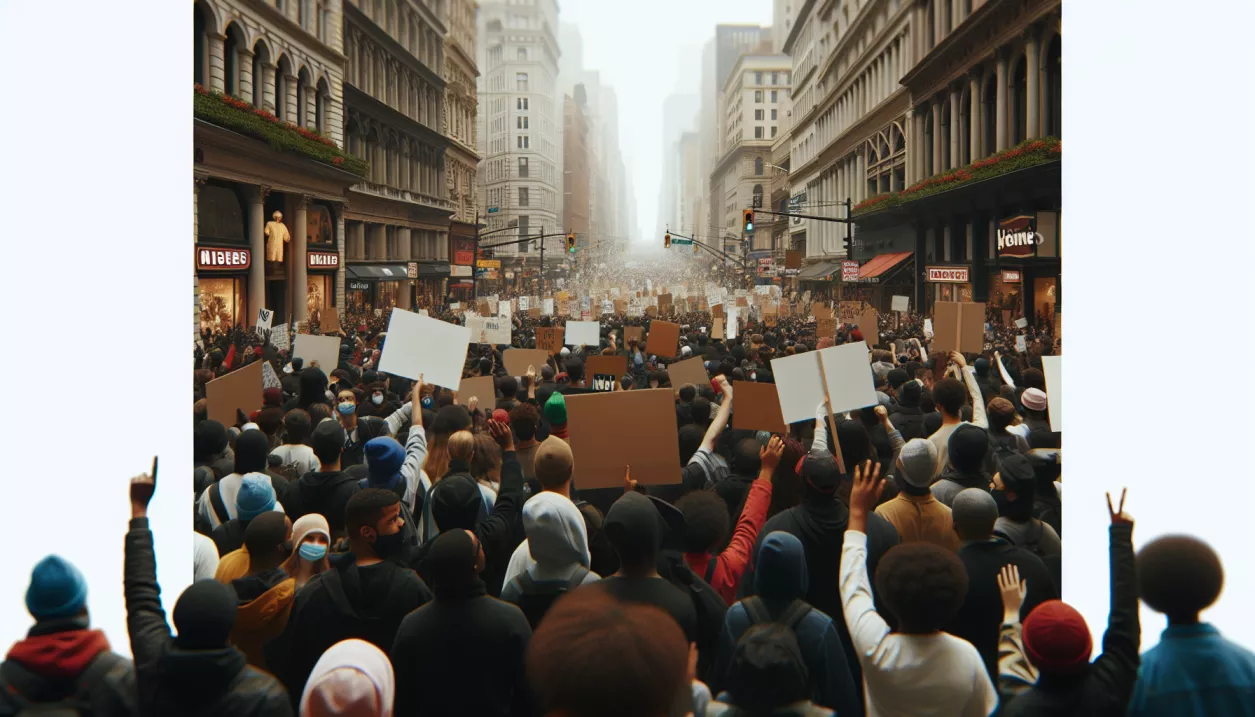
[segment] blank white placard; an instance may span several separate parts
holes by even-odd
[[[790,424],[814,418],[817,406],[823,401],[822,384],[816,352],[808,351],[796,355],[773,359],[771,365],[784,421]]]
[[[567,321],[566,326],[564,344],[570,346],[597,346],[600,342],[600,327],[598,321]]]
[[[1061,432],[1062,415],[1061,404],[1061,356],[1042,356],[1042,362],[1043,372],[1046,384],[1048,403],[1048,414],[1051,430],[1055,432]]]
[[[306,334],[298,334],[295,339],[292,357],[302,359],[305,367],[310,367],[313,361],[318,361],[320,367],[324,374],[328,375],[338,367],[340,352],[341,337],[337,336],[318,336]]]
[[[909,297],[896,295],[892,297],[891,311],[905,312],[909,311]]]
[[[554,300],[551,298],[544,298],[542,304],[542,314],[548,316],[552,316],[554,312]]]
[[[853,343],[830,347],[819,352],[826,374],[831,407],[834,413],[840,413],[877,405],[878,402],[874,386],[874,380],[869,360],[869,348],[864,340]]]
[[[470,333],[468,328],[426,317],[404,310],[394,308],[390,319],[387,338],[380,361],[379,371],[415,380],[423,373],[425,382],[454,390],[459,386]]]

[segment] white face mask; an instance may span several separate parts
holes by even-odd
[[[383,403],[384,397],[381,395],[373,395],[371,400],[374,405],[380,405]]]

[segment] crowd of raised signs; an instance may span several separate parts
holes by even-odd
[[[1061,600],[1061,431],[1051,410],[1060,342],[1048,330],[1002,323],[974,305],[883,315],[804,292],[717,290],[677,277],[658,287],[627,270],[616,287],[604,281],[545,298],[502,295],[468,306],[425,307],[423,322],[466,343],[414,342],[397,311],[341,316],[333,341],[302,357],[301,336],[321,337],[318,321],[276,343],[275,328],[201,337],[194,372],[194,582],[163,612],[146,509],[158,482],[146,473],[131,481],[132,520],[125,541],[125,595],[133,663],[115,655],[85,612],[86,586],[77,568],[54,556],[37,565],[26,596],[36,626],[10,652],[1,671],[0,716],[28,714],[35,704],[71,705],[91,715],[543,715],[549,717],[795,715],[1255,715],[1255,657],[1198,617],[1220,594],[1224,572],[1214,550],[1190,536],[1163,537],[1133,551],[1131,516],[1138,494],[1109,496],[1111,609],[1099,647],[1079,613]],[[1140,656],[1139,599],[1168,618],[1158,646]],[[510,342],[480,343],[504,323]]]

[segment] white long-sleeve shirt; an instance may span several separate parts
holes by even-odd
[[[845,619],[863,672],[868,717],[989,717],[997,708],[998,698],[979,653],[969,642],[943,632],[926,635],[910,635],[891,632],[887,624],[876,611],[866,570],[867,536],[861,532],[846,530],[844,537],[840,568],[840,591]]]

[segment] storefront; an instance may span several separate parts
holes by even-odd
[[[938,301],[951,302],[972,302],[974,294],[970,266],[928,266],[925,273],[928,286],[925,296],[927,303],[926,312],[931,315],[933,303]]]
[[[351,311],[361,311],[372,312],[376,310],[385,311],[402,304],[402,292],[409,289],[408,267],[403,264],[398,265],[348,265],[346,271],[346,300]]]
[[[307,252],[307,291],[306,295],[308,314],[311,320],[321,321],[322,310],[335,307],[335,277],[340,265],[339,253],[332,251],[312,251]]]
[[[224,332],[236,326],[249,324],[247,293],[248,270],[251,264],[251,253],[247,248],[206,246],[202,244],[196,248],[196,265],[199,295],[200,331]]]
[[[991,283],[990,300],[996,296],[995,289],[1002,288],[1006,292],[1007,278],[1018,278],[1019,291],[1016,318],[1023,316],[1035,325],[1055,325],[1059,311],[1060,237],[1059,211],[1036,211],[1010,214],[999,219],[994,236],[993,254],[996,258],[1000,280],[997,284]]]
[[[473,301],[475,290],[474,281],[476,254],[476,225],[464,222],[451,221],[449,229],[449,281],[446,288],[449,301]]]
[[[857,275],[846,278],[844,268],[841,290],[841,300],[846,301],[861,301],[870,304],[883,314],[890,313],[892,304],[892,297],[896,295],[912,296],[914,292],[914,278],[912,273],[914,262],[912,252],[897,252],[874,256],[864,263],[844,262],[843,267],[849,269],[848,264],[857,264]]]
[[[415,307],[428,308],[442,303],[448,291],[446,285],[450,276],[450,265],[446,262],[411,262],[414,268],[415,288]]]
[[[354,279],[347,279],[346,284],[345,300],[346,304],[346,311],[353,313],[366,313],[373,305],[372,283]]]

